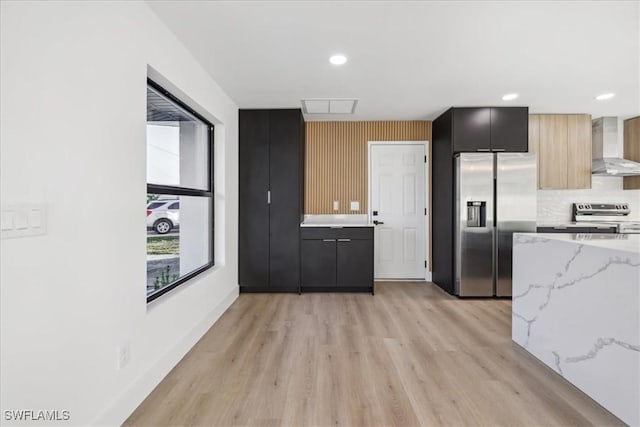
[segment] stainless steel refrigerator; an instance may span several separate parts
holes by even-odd
[[[462,297],[486,297],[490,296],[509,297],[512,292],[512,236],[514,232],[536,232],[537,167],[535,154],[523,153],[462,153],[455,157],[454,280],[454,289],[456,294]]]

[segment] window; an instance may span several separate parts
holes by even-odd
[[[165,204],[167,202],[153,202],[148,204],[147,209],[155,209]]]
[[[153,81],[147,80],[147,222],[147,302],[151,301],[213,266],[213,125]]]

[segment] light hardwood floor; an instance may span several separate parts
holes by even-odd
[[[128,419],[125,425],[312,426],[347,425],[361,426],[466,425],[544,426],[553,425],[623,425],[620,421],[513,343],[510,338],[510,300],[457,300],[430,283],[377,283],[376,294],[243,294]]]

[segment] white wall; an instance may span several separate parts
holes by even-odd
[[[1,2],[1,106],[1,203],[45,202],[48,210],[47,235],[2,241],[0,269],[1,347],[1,395],[2,423],[7,409],[69,409],[72,425],[120,424],[237,296],[237,107],[143,2],[5,2]],[[146,190],[146,79],[149,66],[180,90],[183,96],[216,124],[216,268],[146,306],[145,200]],[[129,342],[132,360],[124,369],[116,370],[117,346]]]

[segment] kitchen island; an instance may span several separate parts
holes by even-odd
[[[629,425],[640,426],[640,235],[628,234],[569,234],[515,233],[513,251],[512,339],[518,344]]]

